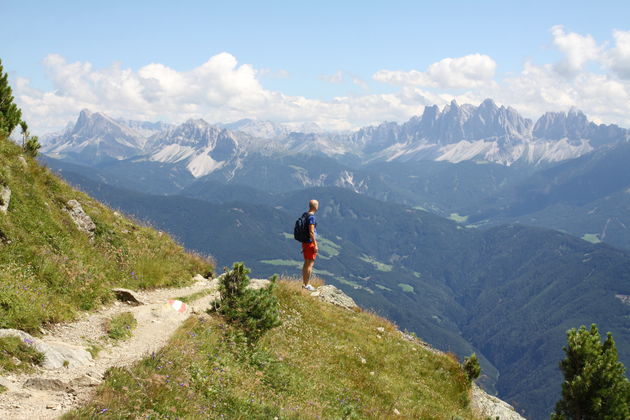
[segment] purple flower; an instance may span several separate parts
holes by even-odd
[[[108,411],[108,408],[102,408],[104,409],[100,410],[99,414],[102,414]]]
[[[34,343],[34,341],[28,338],[24,338],[24,342],[27,344],[29,344],[29,345]]]

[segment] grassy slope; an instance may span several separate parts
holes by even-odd
[[[205,273],[212,270],[212,265],[206,260],[184,252],[183,248],[166,235],[147,227],[138,226],[86,195],[70,187],[55,175],[28,157],[26,166],[18,159],[22,150],[4,138],[0,138],[0,186],[8,186],[12,191],[8,213],[0,213],[0,328],[16,328],[34,332],[41,324],[72,319],[78,310],[91,310],[112,299],[110,289],[116,285],[135,289],[182,285],[190,282],[192,275],[198,272]],[[77,199],[96,225],[94,240],[78,229],[66,211],[67,201]]]
[[[437,355],[412,342],[404,341],[392,324],[370,313],[347,311],[319,301],[300,290],[298,282],[281,281],[277,290],[283,324],[263,337],[258,349],[250,355],[228,338],[228,328],[219,317],[192,317],[164,349],[140,362],[130,370],[113,369],[88,405],[67,415],[68,419],[91,418],[98,414],[106,418],[205,418],[270,419],[363,418],[470,419],[475,418],[468,406],[470,389],[465,375],[453,357]]]

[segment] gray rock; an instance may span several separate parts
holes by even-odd
[[[247,288],[255,290],[264,288],[270,285],[270,281],[266,279],[250,279],[250,282]]]
[[[207,281],[206,277],[205,279],[201,274],[196,274],[193,278],[193,279],[196,283],[203,282]]]
[[[23,156],[19,156],[18,159],[24,167],[28,167],[28,164],[26,160]]]
[[[74,200],[69,200],[67,203],[68,207],[67,211],[77,226],[79,230],[85,232],[91,238],[93,238],[96,227],[90,216],[85,213],[81,205],[78,201]]]
[[[27,379],[23,386],[27,388],[45,391],[69,391],[70,386],[58,379],[44,378],[38,378],[36,377]]]
[[[325,285],[317,288],[315,292],[311,293],[312,296],[318,297],[322,300],[329,303],[336,305],[349,310],[352,310],[359,307],[354,301],[354,300],[339,289],[332,285]]]
[[[10,201],[11,194],[11,190],[6,186],[2,186],[1,188],[0,186],[0,212],[7,213]]]
[[[38,351],[44,354],[45,358],[42,367],[46,369],[57,369],[63,367],[65,363],[68,366],[82,366],[91,364],[93,360],[91,354],[83,348],[69,345],[64,343],[50,343],[34,337],[29,334],[19,330],[11,329],[0,329],[0,337],[11,336],[15,336],[22,339],[26,343],[30,345]]]
[[[128,289],[120,288],[114,288],[112,290],[119,301],[125,302],[131,305],[135,306],[144,305],[145,303],[141,301],[136,292]]]
[[[526,419],[516,412],[513,407],[504,401],[501,400],[488,394],[475,384],[473,384],[472,401],[472,406],[484,417],[488,417],[492,419],[498,418],[502,420],[524,420]]]
[[[70,386],[74,388],[89,387],[93,387],[99,385],[100,382],[95,378],[91,377],[87,375],[82,375],[82,376],[75,378],[70,382]]]

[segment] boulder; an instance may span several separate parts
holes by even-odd
[[[0,337],[11,336],[15,336],[22,339],[26,343],[45,355],[42,367],[46,369],[56,369],[67,366],[82,366],[91,364],[93,360],[91,354],[83,348],[62,343],[50,343],[34,337],[27,333],[19,330],[11,329],[0,329]]]
[[[112,289],[115,295],[117,300],[127,303],[134,306],[144,305],[144,302],[138,297],[137,293],[129,289],[119,288]]]
[[[269,286],[270,282],[269,280],[265,279],[250,279],[250,282],[247,289],[251,289],[255,290],[265,288]]]
[[[339,289],[332,285],[325,285],[317,288],[315,292],[311,293],[311,295],[317,297],[322,300],[329,303],[336,305],[349,310],[353,310],[358,307],[354,300]]]
[[[0,189],[0,212],[5,213],[7,213],[9,205],[11,194],[11,190],[6,186],[1,186]]]
[[[40,378],[36,377],[34,378],[30,378],[26,380],[23,386],[26,388],[39,390],[46,391],[66,391],[70,390],[70,386],[58,379],[44,378]]]
[[[81,204],[76,200],[69,200],[67,203],[68,208],[66,211],[68,212],[80,231],[85,232],[91,238],[93,238],[96,227],[90,216],[86,214],[82,208]]]
[[[511,405],[499,399],[488,394],[476,385],[473,382],[472,405],[484,418],[489,418],[493,419],[498,418],[502,420],[525,420],[525,418],[518,414]]]

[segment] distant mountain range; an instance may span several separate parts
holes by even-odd
[[[234,173],[241,169],[243,157],[256,153],[266,156],[279,156],[301,154],[319,154],[335,158],[343,162],[409,161],[430,160],[456,163],[469,160],[511,165],[518,163],[535,165],[575,158],[603,145],[630,140],[630,131],[615,125],[598,125],[588,121],[584,114],[573,109],[566,113],[546,113],[535,123],[521,116],[512,108],[497,105],[488,98],[478,106],[457,104],[455,100],[441,110],[436,106],[427,106],[421,116],[414,117],[402,124],[388,123],[364,128],[351,133],[327,133],[314,126],[291,127],[269,122],[245,120],[230,124],[211,125],[203,120],[189,120],[177,127],[165,124],[115,120],[97,112],[82,111],[75,125],[62,134],[47,141],[42,150],[47,155],[84,164],[129,159],[176,164],[185,167],[196,179],[222,169]]]

